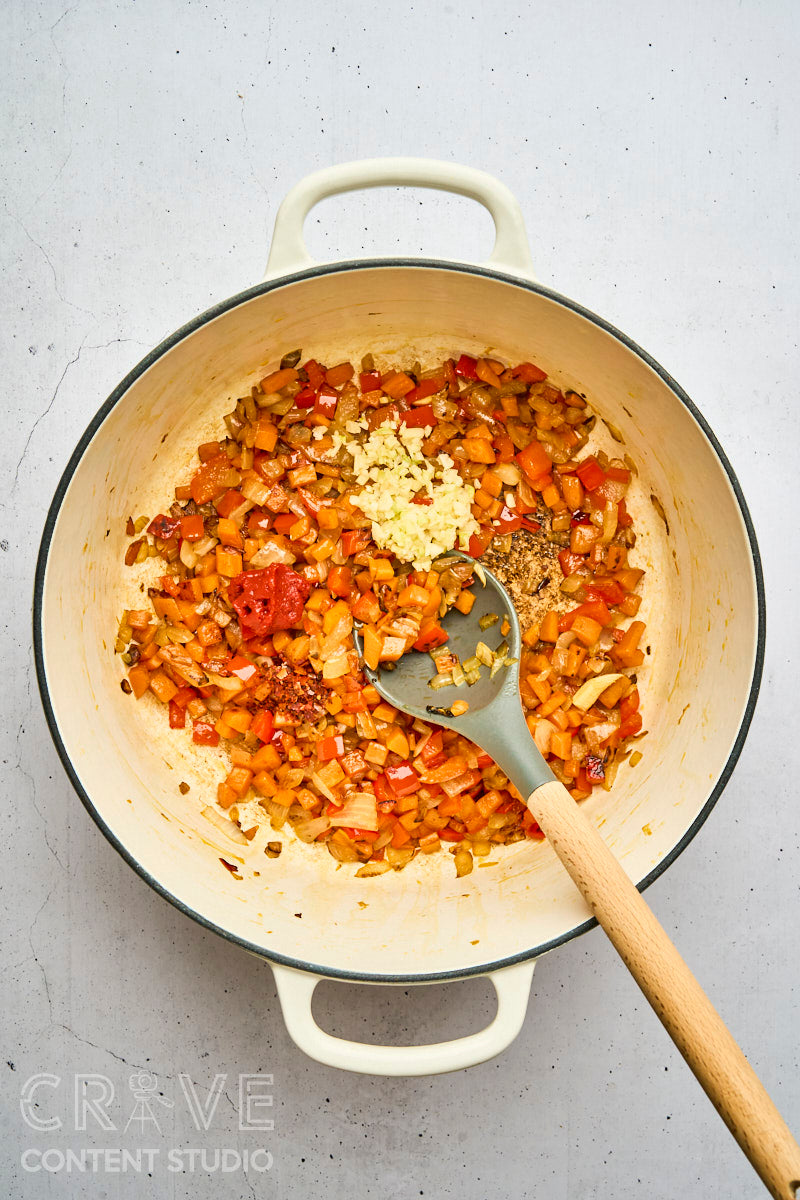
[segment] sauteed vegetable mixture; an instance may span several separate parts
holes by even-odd
[[[463,354],[433,366],[377,367],[372,357],[327,366],[294,351],[226,415],[224,437],[198,447],[198,460],[161,514],[128,521],[127,566],[159,558],[160,576],[148,572],[147,607],[124,612],[115,645],[128,670],[121,688],[139,700],[147,693],[166,707],[171,729],[185,730],[198,745],[225,745],[231,769],[218,786],[216,805],[251,840],[265,824],[277,833],[288,824],[303,842],[321,842],[338,861],[357,863],[362,877],[403,868],[415,855],[451,850],[459,876],[502,844],[543,836],[518,793],[488,755],[457,732],[407,717],[382,700],[362,674],[352,635],[354,621],[362,625],[365,659],[371,667],[396,661],[412,648],[431,653],[431,687],[462,684],[465,700],[482,667],[502,661],[503,650],[482,645],[474,662],[460,663],[449,652],[441,619],[451,607],[469,613],[476,581],[472,565],[447,554],[456,547],[490,564],[512,590],[522,621],[521,697],[532,738],[577,802],[610,784],[642,729],[635,670],[643,663],[640,583],[645,572],[628,561],[636,537],[625,500],[635,465],[586,450],[594,419],[583,396],[558,387],[531,361],[513,365]],[[275,857],[282,844],[271,839],[265,850]]]

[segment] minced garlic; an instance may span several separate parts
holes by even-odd
[[[470,538],[479,528],[471,510],[475,489],[464,481],[448,454],[426,459],[422,451],[422,442],[430,433],[430,429],[398,427],[385,423],[373,431],[363,442],[351,441],[346,446],[353,458],[356,482],[360,490],[353,495],[353,501],[372,522],[372,537],[379,547],[391,550],[402,562],[410,562],[416,569],[427,570],[436,557],[453,549],[457,537],[460,549],[466,549]]]

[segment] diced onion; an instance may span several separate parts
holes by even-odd
[[[325,816],[321,816],[308,821],[298,821],[294,826],[294,831],[301,840],[308,843],[312,842],[322,833],[330,828],[329,818]]]
[[[268,566],[274,563],[280,563],[286,565],[291,565],[296,562],[296,557],[286,546],[275,539],[268,542],[253,555],[249,564],[251,568],[260,568]]]
[[[377,803],[374,793],[362,791],[356,792],[349,798],[341,811],[330,816],[330,823],[332,827],[341,827],[358,828],[377,832],[378,826]]]
[[[386,873],[392,869],[391,864],[384,860],[382,861],[372,861],[365,864],[356,871],[356,878],[367,878],[377,876]]]
[[[200,812],[216,829],[234,842],[244,845],[249,845],[249,841],[244,835],[240,829],[228,816],[224,816],[211,806],[205,806]]]
[[[620,673],[610,673],[597,676],[586,681],[573,696],[572,705],[585,712],[589,710],[604,691],[613,683],[623,677]]]

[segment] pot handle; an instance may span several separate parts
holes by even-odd
[[[449,162],[410,157],[386,157],[340,164],[322,169],[307,176],[291,189],[281,204],[276,217],[265,280],[317,265],[308,253],[303,238],[304,222],[311,209],[324,198],[345,192],[382,186],[407,186],[427,188],[463,195],[478,201],[490,212],[495,224],[496,240],[486,265],[532,279],[533,271],[523,217],[518,201],[506,186],[485,172]]]
[[[284,1019],[290,1037],[305,1054],[324,1065],[365,1074],[385,1076],[424,1076],[449,1072],[476,1065],[497,1055],[507,1048],[520,1032],[526,1014],[535,960],[487,973],[497,995],[497,1012],[491,1023],[478,1033],[443,1043],[403,1047],[373,1045],[351,1041],[328,1034],[317,1025],[311,1010],[313,992],[323,977],[271,963]]]

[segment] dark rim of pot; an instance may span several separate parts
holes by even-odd
[[[361,270],[403,268],[444,270],[486,278],[543,296],[587,320],[618,340],[652,369],[691,414],[716,453],[734,492],[750,544],[757,597],[758,625],[754,671],[744,715],[727,762],[702,810],[669,853],[636,885],[641,892],[655,881],[682,853],[707,818],[728,781],[741,752],[754,712],[763,671],[766,615],[762,566],[753,524],[739,481],[721,446],[701,412],[668,372],[634,341],[604,319],[574,301],[542,285],[495,270],[469,265],[426,259],[387,258],[324,264],[258,284],[217,304],[177,330],[140,361],[117,386],[89,424],[62,474],[46,519],[36,567],[33,612],[34,655],[38,684],[50,733],[66,773],[90,816],[122,858],[158,893],[199,924],[268,961],[335,979],[379,983],[431,983],[475,976],[538,957],[593,928],[598,923],[593,917],[550,941],[500,959],[458,969],[393,975],[353,971],[319,965],[268,950],[219,926],[182,901],[149,873],[105,823],[80,781],[60,735],[49,693],[43,655],[42,611],[45,574],[52,536],[65,493],[85,450],[111,410],[145,371],[187,336],[236,307],[272,290],[325,275]]]

